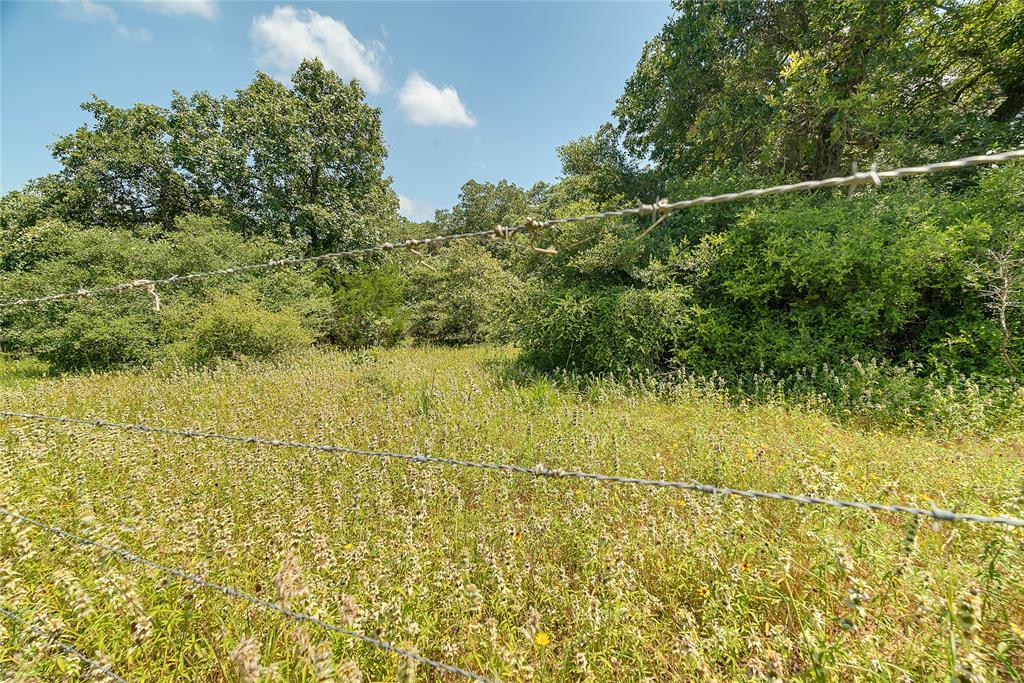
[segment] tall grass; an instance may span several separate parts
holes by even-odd
[[[1021,680],[1024,669],[1024,545],[1020,534],[996,526],[911,523],[901,516],[503,474],[171,437],[8,421],[0,423],[0,499],[20,511],[293,607],[450,663],[508,681],[827,680]],[[353,354],[313,351],[268,364],[230,364],[206,371],[52,377],[0,386],[4,409],[72,415],[448,456],[890,502],[913,502],[982,513],[1020,513],[1024,439],[1012,432],[951,436],[848,424],[819,410],[770,401],[731,400],[677,381],[639,392],[612,382],[571,383],[507,373],[510,352],[471,347],[459,350],[405,349]],[[13,523],[0,530],[0,578],[4,603],[135,681],[372,680],[453,680],[402,664],[397,657],[46,536]],[[57,680],[79,665],[7,623],[0,638],[0,671],[11,678]]]

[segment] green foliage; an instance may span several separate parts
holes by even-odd
[[[332,297],[332,321],[329,334],[330,340],[342,348],[357,349],[373,346],[393,346],[405,337],[406,315],[404,307],[405,279],[394,265],[383,265],[363,272],[342,276]]]
[[[847,169],[853,159],[865,163],[882,158],[917,161],[930,155],[1011,145],[1024,134],[1019,117],[1024,105],[1024,6],[1020,0],[937,3],[908,0],[796,0],[789,2],[676,0],[677,12],[647,46],[615,109],[626,146],[640,157],[650,156],[671,174],[706,173],[722,166],[752,165],[815,177],[829,177]]]
[[[988,230],[979,222],[951,224],[944,220],[940,203],[905,186],[884,196],[822,202],[814,197],[792,200],[787,207],[772,210],[750,209],[714,244],[710,273],[692,278],[700,283],[694,345],[685,356],[688,363],[752,369],[762,366],[788,370],[853,356],[894,357],[914,352],[926,354],[956,329],[955,321],[969,321],[980,313],[977,305],[964,310],[966,263],[975,245],[985,240]]]
[[[302,327],[302,319],[296,312],[287,309],[275,311],[262,306],[256,298],[247,294],[218,294],[196,308],[170,313],[180,322],[189,320],[183,329],[175,330],[177,340],[170,349],[172,360],[189,365],[205,365],[222,360],[259,360],[307,346],[312,342],[312,336]]]
[[[1021,165],[984,172],[976,189],[954,195],[917,180],[848,196],[840,192],[767,200],[742,206],[708,208],[677,215],[638,242],[644,224],[612,223],[577,247],[564,244],[579,237],[571,228],[553,239],[560,249],[534,287],[543,294],[523,299],[519,333],[527,358],[543,367],[567,367],[596,372],[619,372],[679,365],[704,373],[751,373],[765,369],[785,373],[856,358],[885,359],[949,377],[960,373],[1005,374],[1024,353],[1019,303],[1007,309],[1009,364],[1000,354],[1000,329],[987,288],[997,281],[990,254],[1020,241],[1024,234]],[[1023,273],[1008,273],[1012,285],[1019,290]]]
[[[92,123],[58,139],[51,148],[62,169],[4,198],[0,213],[4,232],[20,231],[45,218],[145,232],[157,225],[163,232],[173,232],[177,220],[188,213],[213,214],[227,218],[230,229],[299,245],[308,253],[317,254],[378,241],[396,221],[397,198],[383,174],[386,153],[378,110],[365,104],[363,91],[356,82],[346,83],[317,60],[306,60],[294,72],[290,88],[263,73],[232,96],[215,98],[202,91],[189,97],[176,92],[170,109],[143,104],[122,110],[97,97],[81,106],[94,117]]]
[[[178,94],[173,101],[171,118],[175,134],[171,147],[179,164],[186,169],[203,195],[216,198],[221,209],[248,234],[267,235],[279,240],[297,240],[312,254],[378,241],[396,218],[397,198],[383,174],[386,150],[381,129],[380,112],[365,103],[363,91],[356,81],[347,83],[317,60],[304,60],[293,75],[291,88],[260,72],[252,83],[231,97],[215,98],[202,91],[188,98]]]
[[[151,360],[159,335],[159,322],[141,306],[123,305],[112,311],[111,307],[90,302],[63,316],[59,323],[38,331],[32,338],[32,351],[55,371],[101,370],[144,364]]]
[[[439,233],[446,234],[481,231],[493,229],[497,225],[513,225],[530,215],[530,196],[528,192],[513,183],[503,180],[496,184],[490,183],[480,183],[474,180],[469,180],[460,189],[459,200],[451,210],[438,210],[435,221]]]
[[[443,250],[423,264],[414,265],[410,270],[409,298],[409,332],[416,341],[433,344],[458,345],[501,340],[503,335],[502,322],[507,314],[508,303],[519,286],[519,281],[482,247],[476,244],[462,243]]]
[[[50,362],[55,370],[98,369],[144,363],[159,357],[160,346],[173,336],[175,309],[187,313],[207,298],[209,289],[225,292],[248,292],[265,308],[275,311],[287,308],[302,319],[310,334],[322,337],[330,322],[330,301],[325,290],[307,275],[296,271],[280,271],[183,282],[157,290],[164,308],[160,313],[153,310],[152,299],[142,290],[0,310],[0,343],[5,350],[35,353]],[[207,270],[277,258],[287,255],[280,247],[264,239],[246,239],[228,228],[223,220],[185,215],[177,220],[173,237],[163,237],[153,228],[147,235],[122,229],[85,228],[51,219],[32,225],[17,242],[9,245],[5,256],[22,266],[0,274],[0,296],[3,300],[115,284],[143,277],[153,279],[196,270]]]
[[[83,126],[71,134],[58,139],[51,147],[55,159],[61,163],[60,182],[49,185],[47,199],[59,217],[92,225],[134,226],[155,222],[170,230],[176,217],[193,207],[196,199],[171,152],[170,141],[174,133],[167,110],[153,105],[138,104],[128,109],[120,109],[101,99],[95,97],[81,106],[95,118],[92,126]]]
[[[586,371],[625,373],[655,369],[676,353],[680,335],[687,327],[691,302],[689,292],[683,288],[648,290],[618,287],[599,289],[589,288],[555,289],[519,297],[520,303],[529,306],[519,322],[519,336],[525,351],[524,361],[544,369],[569,368]]]

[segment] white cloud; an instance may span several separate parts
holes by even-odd
[[[475,126],[478,122],[466,109],[454,87],[448,86],[439,88],[417,72],[412,72],[398,94],[399,106],[412,123],[427,126]]]
[[[215,20],[219,14],[219,9],[215,0],[139,0],[159,13],[167,15],[184,15],[193,14],[208,20]]]
[[[152,39],[152,35],[146,28],[133,28],[126,26],[120,22],[117,12],[108,5],[90,0],[62,0],[60,14],[65,19],[86,23],[110,23],[120,35],[134,40],[147,41]]]
[[[324,16],[312,10],[297,10],[290,6],[277,6],[270,15],[255,17],[250,34],[251,39],[258,51],[260,61],[270,65],[284,73],[290,73],[306,58],[319,58],[330,68],[346,78],[356,78],[369,92],[379,93],[383,86],[383,77],[378,67],[378,53],[355,38],[344,23],[328,16]]]
[[[434,208],[425,202],[420,201],[404,195],[399,194],[399,213],[410,220],[417,221],[424,221],[433,219],[434,215]]]

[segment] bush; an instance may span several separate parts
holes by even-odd
[[[507,313],[510,298],[522,284],[482,247],[475,244],[462,243],[447,248],[426,264],[417,264],[411,271],[409,292],[412,300],[409,309],[409,332],[415,341],[443,345],[460,345],[491,341],[503,341],[503,318]]]
[[[619,287],[596,290],[583,289],[553,290],[531,296],[535,301],[519,323],[525,361],[543,369],[568,368],[585,372],[631,372],[652,370],[670,358],[679,344],[678,333],[686,327],[691,303],[688,290],[679,287],[662,290],[647,290]]]
[[[181,326],[174,318],[174,310],[190,311],[207,297],[210,290],[249,295],[271,312],[287,308],[300,316],[306,329],[319,338],[325,334],[331,319],[329,289],[318,285],[310,274],[295,270],[279,270],[187,281],[158,289],[164,311],[155,313],[149,295],[139,290],[40,305],[0,309],[0,347],[6,351],[34,353],[49,361],[55,371],[101,369],[143,364],[159,357],[162,342],[179,339]],[[1,260],[15,265],[0,273],[0,300],[24,298],[83,288],[92,289],[141,278],[156,279],[183,273],[264,261],[288,255],[284,247],[259,238],[242,238],[221,219],[186,215],[178,220],[174,232],[165,234],[155,227],[130,231],[121,229],[87,228],[57,220],[43,220],[21,233],[21,237],[3,245]]]
[[[63,317],[60,325],[44,330],[34,338],[33,350],[38,357],[48,362],[52,370],[61,371],[100,370],[144,364],[152,358],[159,335],[154,317],[144,309],[131,312],[130,307],[120,306],[118,313],[112,313],[110,309],[90,302]]]
[[[407,315],[403,307],[405,286],[403,277],[395,266],[385,265],[366,272],[343,276],[331,301],[332,317],[328,335],[332,342],[346,349],[357,349],[375,346],[391,346],[404,339]]]
[[[172,346],[172,358],[185,364],[205,365],[220,360],[262,359],[310,345],[312,337],[303,327],[301,317],[292,310],[273,311],[263,307],[252,295],[218,294],[211,300],[199,306],[198,310],[177,311],[173,314],[180,320],[186,315],[195,320],[180,332],[181,336]]]
[[[934,370],[961,372],[997,372],[996,327],[972,281],[972,267],[992,242],[993,230],[984,210],[963,214],[955,198],[934,195],[923,183],[905,183],[884,194],[867,194],[851,199],[799,198],[776,210],[749,209],[711,245],[705,237],[707,272],[699,277],[689,273],[700,309],[687,351],[679,360],[695,368],[749,371],[764,367],[785,372],[854,357],[888,359],[901,363],[916,362]],[[953,344],[957,353],[947,353]]]
[[[551,262],[540,297],[522,302],[531,311],[524,319],[521,337],[527,358],[540,365],[600,372],[682,366],[699,373],[743,374],[768,370],[784,374],[853,358],[917,367],[923,376],[1006,375],[1009,366],[1024,364],[1024,305],[1008,307],[1008,333],[1001,334],[990,290],[1002,282],[991,251],[1024,254],[1024,164],[981,172],[975,188],[955,194],[918,179],[848,196],[834,192],[761,200],[756,204],[678,213],[640,241],[618,227],[593,237],[582,250],[565,247]],[[1019,305],[1024,271],[1008,274]],[[1005,342],[1009,362],[1004,361],[1000,347]]]

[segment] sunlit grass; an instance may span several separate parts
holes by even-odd
[[[44,376],[48,373],[46,364],[33,358],[12,358],[0,354],[0,387],[7,387],[29,382]]]
[[[0,493],[7,507],[270,599],[282,600],[333,623],[416,649],[421,654],[507,681],[540,680],[948,680],[954,669],[980,680],[1020,680],[1024,664],[1024,558],[1021,535],[996,526],[923,523],[919,529],[900,516],[713,497],[704,494],[547,479],[284,449],[3,420]],[[545,378],[513,380],[500,370],[512,352],[474,347],[461,350],[406,349],[353,355],[314,351],[281,363],[176,374],[152,372],[0,382],[3,408],[455,457],[888,502],[908,502],[982,513],[1015,513],[1023,476],[1024,442],[1019,436],[939,439],[839,425],[821,414],[783,407],[728,405],[712,396],[670,400],[601,383],[569,389]],[[0,540],[0,577],[4,605],[49,626],[64,641],[101,658],[132,681],[313,680],[390,680],[411,674],[398,657],[64,542],[16,524],[5,525]],[[0,639],[0,672],[52,681],[79,666],[6,623]],[[420,668],[422,680],[455,680]]]

